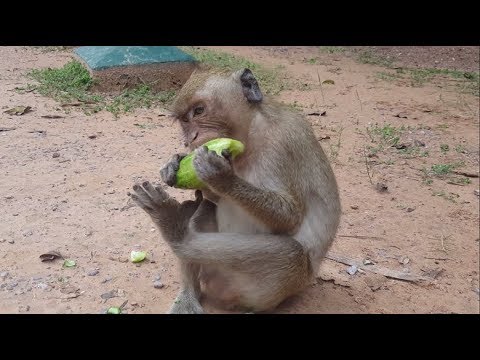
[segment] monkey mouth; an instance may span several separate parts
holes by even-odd
[[[196,132],[196,133],[192,140],[189,142],[186,141],[184,144],[185,147],[188,147],[192,145],[193,143],[197,138],[199,134],[199,132]]]

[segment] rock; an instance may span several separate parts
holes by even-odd
[[[102,279],[102,284],[106,283],[107,282],[112,280],[112,277],[109,277],[105,278],[103,281]]]
[[[351,266],[346,270],[349,275],[354,275],[358,270],[357,266],[353,265]]]
[[[161,276],[160,275],[156,275],[158,276],[155,276],[154,281],[160,281],[161,280]]]
[[[18,309],[19,312],[21,313],[28,312],[30,310],[30,306],[29,305],[23,306],[25,305],[20,305]]]
[[[17,285],[18,287],[18,282],[15,281],[11,283],[6,285],[6,290],[10,290],[9,291],[14,289]]]
[[[414,140],[414,142],[413,142],[415,146],[420,147],[425,147],[425,142],[424,142],[420,140]]]
[[[409,263],[410,261],[410,259],[406,256],[404,256],[400,258],[399,261],[401,264],[405,265]]]
[[[14,244],[16,242],[12,239],[10,240],[8,240],[9,245],[10,244]]]
[[[36,288],[42,289],[43,290],[47,290],[49,287],[49,285],[45,283],[38,283],[37,285],[36,283]]]
[[[107,300],[111,298],[116,297],[118,296],[117,291],[118,290],[112,290],[108,292],[101,295],[101,298],[105,300]]]
[[[351,207],[350,205],[351,209],[356,210],[359,208],[358,205],[351,205]]]
[[[94,276],[98,274],[99,272],[99,271],[95,269],[96,270],[91,270],[87,272],[87,275],[90,276]]]
[[[60,154],[57,152],[56,152],[52,154],[52,158],[56,158],[60,157]]]
[[[378,183],[377,183],[375,187],[378,192],[387,192],[388,190],[388,186],[385,184],[380,182]]]
[[[154,284],[154,288],[158,289],[162,289],[164,286],[164,284],[160,281],[155,281]]]
[[[474,190],[474,194],[477,196],[480,196],[480,190]]]
[[[387,279],[382,275],[376,274],[372,274],[365,278],[364,281],[370,289],[374,292],[380,289],[385,283]]]
[[[374,264],[371,260],[367,259],[365,259],[363,263],[365,265],[374,265]]]
[[[6,271],[0,273],[0,277],[3,281],[4,280],[8,277],[9,273]]]
[[[408,212],[412,212],[417,208],[413,207],[414,208],[409,207],[405,210]]]
[[[94,139],[98,136],[96,135],[92,134],[94,135],[89,135],[88,138],[90,139]]]

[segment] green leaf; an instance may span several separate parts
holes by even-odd
[[[325,80],[321,83],[324,84],[329,84],[333,85],[336,83],[332,80]]]
[[[117,307],[111,307],[107,310],[107,314],[121,314],[121,308]]]
[[[74,267],[76,266],[76,262],[74,260],[70,260],[68,259],[64,261],[63,266],[69,268]]]
[[[137,263],[142,261],[144,260],[146,256],[146,252],[140,251],[132,251],[131,254],[130,259],[133,263]]]

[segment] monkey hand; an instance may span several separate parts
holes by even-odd
[[[197,175],[203,182],[214,189],[218,189],[222,184],[229,184],[234,175],[233,168],[231,162],[231,154],[226,150],[222,150],[222,156],[217,155],[214,151],[209,151],[207,147],[203,146],[195,151],[195,156],[193,160],[193,164]]]
[[[134,194],[128,193],[132,200],[148,214],[149,214],[153,221],[160,229],[165,239],[170,242],[174,241],[178,241],[182,239],[190,219],[197,209],[203,199],[201,191],[196,191],[195,196],[195,201],[188,200],[181,203],[171,197],[159,186],[155,187],[147,181],[142,184],[136,184],[133,186]]]
[[[174,186],[176,182],[176,174],[179,168],[181,160],[188,154],[175,154],[170,160],[160,171],[160,175],[163,182],[165,183],[169,186]]]

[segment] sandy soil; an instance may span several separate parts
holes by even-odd
[[[479,174],[479,97],[461,93],[450,78],[413,88],[408,82],[380,80],[375,74],[383,68],[358,63],[343,54],[329,54],[314,48],[250,48],[228,47],[221,49],[267,65],[283,65],[287,74],[307,90],[284,90],[278,98],[302,107],[305,114],[326,111],[324,116],[307,115],[320,142],[332,159],[342,196],[343,218],[331,254],[363,262],[368,259],[376,265],[362,265],[363,272],[347,273],[348,265],[327,259],[322,264],[317,281],[303,293],[285,302],[276,312],[281,313],[479,313],[479,218],[478,177],[471,178],[471,183],[461,186],[434,177],[431,185],[423,182],[421,169],[436,164],[463,162],[461,171]],[[160,109],[140,109],[116,119],[108,111],[88,116],[74,108],[67,112],[54,101],[33,92],[20,94],[13,90],[30,82],[24,75],[31,68],[62,66],[72,58],[69,51],[43,52],[36,48],[4,47],[0,49],[0,128],[16,128],[0,132],[0,313],[97,313],[128,300],[124,310],[128,313],[164,313],[180,288],[176,261],[146,215],[128,201],[127,193],[134,181],[145,179],[158,181],[158,170],[173,153],[182,151],[179,129]],[[376,123],[412,127],[402,135],[401,143],[421,142],[429,156],[406,157],[394,147],[367,159],[373,184],[384,182],[389,191],[379,193],[370,182],[363,148],[372,144],[364,129]],[[389,278],[371,272],[372,266],[401,273],[432,278],[418,283]],[[38,256],[53,249],[78,263],[75,268],[62,268],[63,261],[41,262]],[[137,247],[148,251],[148,260],[136,265],[128,262],[129,252]],[[2,112],[18,105],[32,106],[32,111],[19,117]],[[322,80],[334,79],[335,85],[318,86],[317,71]],[[191,192],[173,190],[180,200],[192,197]],[[448,144],[450,151],[442,153],[440,144]],[[425,67],[428,60],[420,58],[417,63]],[[164,284],[162,288],[153,287],[156,280]],[[60,115],[55,120],[41,116]],[[147,125],[143,129],[133,123]],[[306,60],[316,58],[315,64]]]

